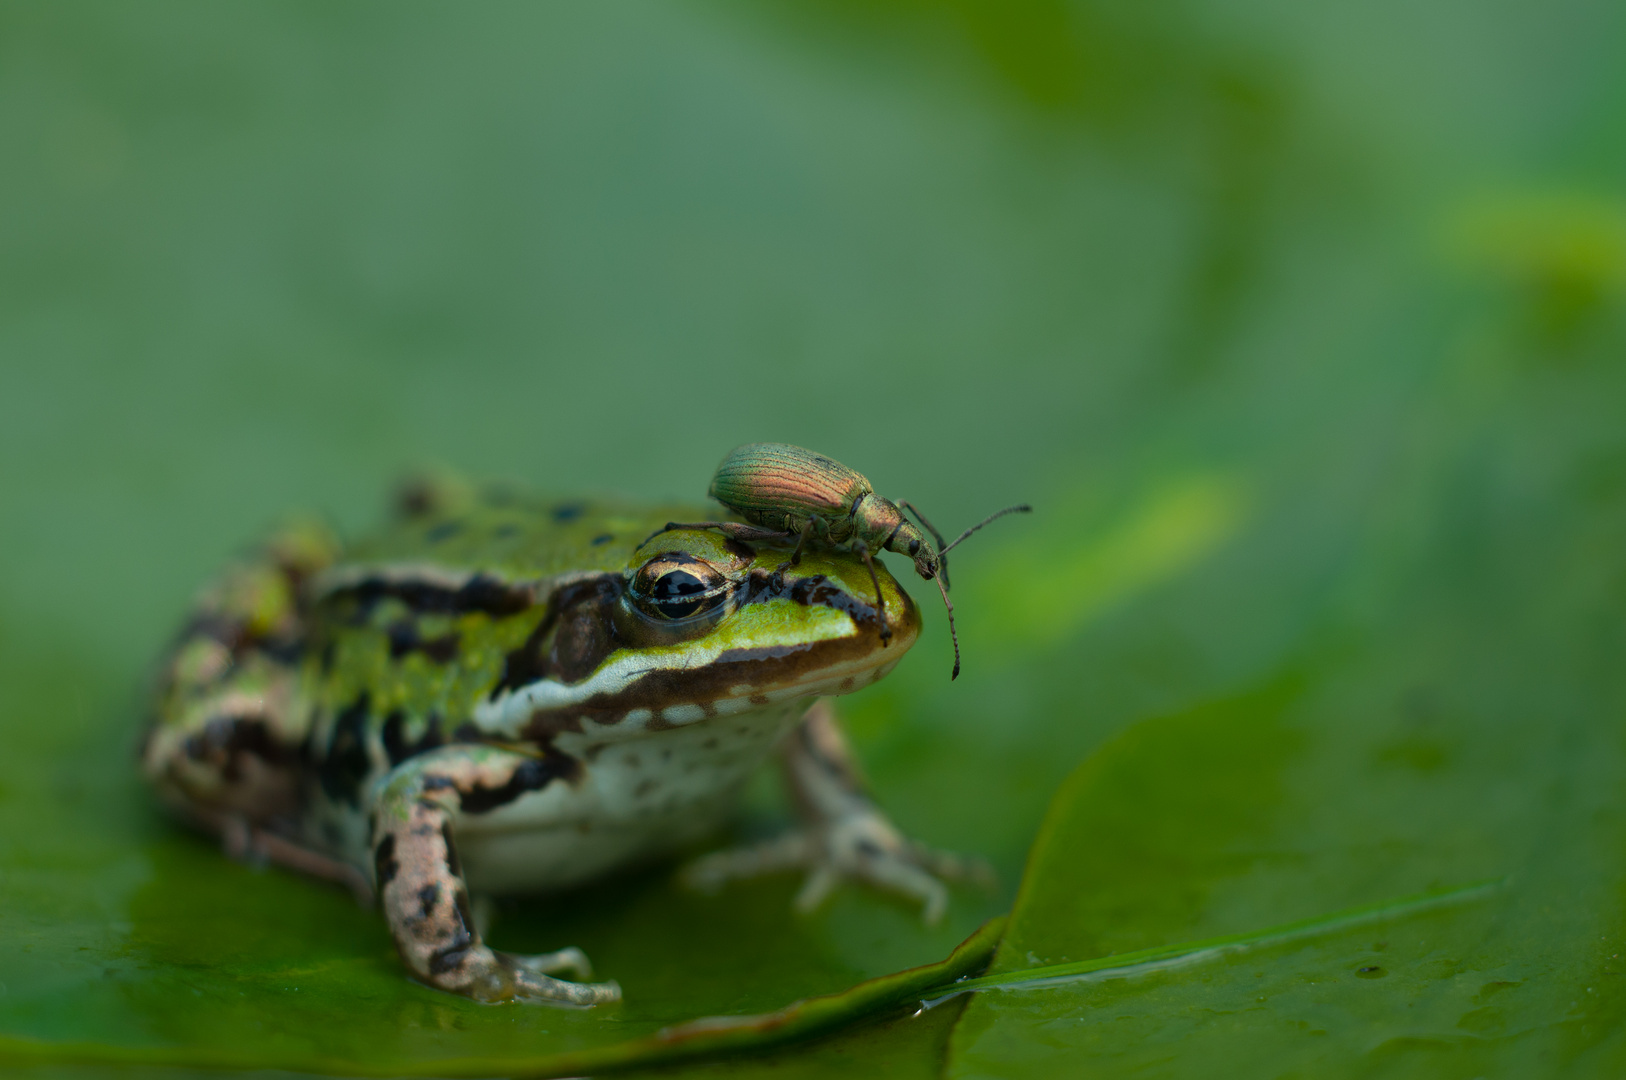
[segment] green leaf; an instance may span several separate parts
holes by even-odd
[[[932,1008],[962,995],[985,990],[1023,991],[1133,977],[1191,966],[1248,951],[1325,936],[1443,907],[1485,898],[1504,885],[1504,881],[1490,881],[1450,889],[1434,890],[1412,897],[1363,906],[1261,930],[1117,954],[1091,960],[1043,966],[960,979],[941,987],[943,994],[922,1000],[923,1007]],[[1369,965],[1356,972],[1366,978],[1382,978],[1388,973],[1379,965]]]
[[[952,991],[979,990],[955,1029],[950,1076],[1047,1076],[1067,1072],[1201,1074],[1217,1061],[1239,1074],[1428,1076],[1612,1071],[1626,1059],[1626,998],[1620,992],[1626,823],[1610,808],[1626,778],[1611,710],[1620,679],[1589,641],[1601,598],[1583,586],[1598,523],[1591,508],[1560,497],[1546,501],[1541,519],[1480,542],[1474,559],[1461,559],[1467,537],[1451,525],[1406,551],[1405,571],[1369,592],[1357,617],[1343,607],[1315,649],[1254,689],[1133,725],[1085,761],[1060,789],[1034,847],[1008,931],[988,974]],[[1528,454],[1525,432],[1484,437]],[[1490,876],[1507,882],[1493,891],[1450,886]],[[1534,581],[1513,569],[1527,560],[1552,568]],[[1479,444],[1480,460],[1501,457]]]
[[[192,1045],[141,1047],[37,1040],[0,1036],[0,1063],[13,1067],[32,1065],[108,1065],[225,1070],[273,1069],[361,1077],[417,1076],[434,1077],[564,1076],[718,1056],[743,1050],[758,1051],[839,1028],[867,1016],[899,1006],[977,971],[987,963],[1003,929],[1003,918],[988,922],[943,961],[867,981],[842,992],[793,1003],[771,1013],[752,1016],[705,1017],[662,1028],[648,1035],[574,1051],[504,1055],[488,1051],[467,1057],[427,1056],[421,1053],[341,1057],[301,1050]]]

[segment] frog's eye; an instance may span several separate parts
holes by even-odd
[[[684,618],[700,610],[706,598],[707,585],[701,578],[684,569],[674,569],[666,572],[655,581],[650,593],[650,599],[661,614],[671,618]]]
[[[713,610],[726,599],[732,583],[721,571],[703,560],[683,552],[665,552],[645,563],[634,576],[630,590],[633,600],[644,613],[665,620],[682,620]]]

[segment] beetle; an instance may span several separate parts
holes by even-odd
[[[796,540],[796,548],[785,566],[799,564],[802,551],[810,540],[845,545],[864,560],[875,588],[883,646],[891,636],[871,553],[888,550],[911,557],[920,578],[936,581],[945,604],[955,657],[951,680],[959,675],[961,663],[948,588],[947,553],[980,528],[1009,513],[1032,511],[1026,503],[1008,507],[987,517],[946,545],[936,528],[908,501],[881,498],[862,474],[822,454],[790,444],[754,443],[737,447],[723,459],[712,480],[708,495],[749,522],[669,522],[654,535],[674,529],[715,529],[736,540]],[[931,535],[931,541],[903,513],[912,513]]]

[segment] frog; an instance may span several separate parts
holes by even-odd
[[[727,826],[742,790],[758,767],[778,756],[800,820],[779,838],[699,856],[681,871],[685,883],[708,892],[761,873],[804,872],[794,907],[811,912],[843,881],[859,881],[919,903],[928,922],[942,917],[949,881],[986,879],[985,864],[907,839],[872,798],[830,702],[890,674],[922,633],[919,609],[883,565],[875,578],[853,552],[813,545],[791,564],[783,544],[749,543],[703,529],[662,529],[665,522],[703,519],[694,506],[606,497],[560,498],[514,484],[478,484],[439,474],[403,486],[383,526],[346,544],[319,518],[293,518],[228,567],[201,592],[160,664],[138,759],[161,804],[239,859],[278,865],[341,884],[381,910],[407,974],[428,986],[477,1000],[593,1007],[621,999],[617,981],[594,982],[590,960],[572,945],[529,956],[491,948],[479,917],[483,898],[564,891],[630,867],[683,857]]]

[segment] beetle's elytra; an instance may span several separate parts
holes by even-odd
[[[1032,511],[1027,504],[1006,507],[973,526],[948,544],[919,510],[906,501],[892,501],[876,494],[868,480],[861,474],[824,455],[791,444],[755,443],[737,447],[722,460],[709,487],[709,495],[750,523],[724,522],[668,523],[662,531],[679,528],[714,528],[737,540],[796,540],[796,548],[786,566],[799,563],[802,550],[810,540],[846,546],[864,560],[874,584],[883,644],[891,637],[871,553],[886,550],[910,556],[920,577],[937,582],[947,610],[955,660],[951,680],[960,673],[960,657],[948,591],[947,552],[983,526],[1007,513]],[[904,514],[905,509],[914,515],[931,535],[930,540]]]

